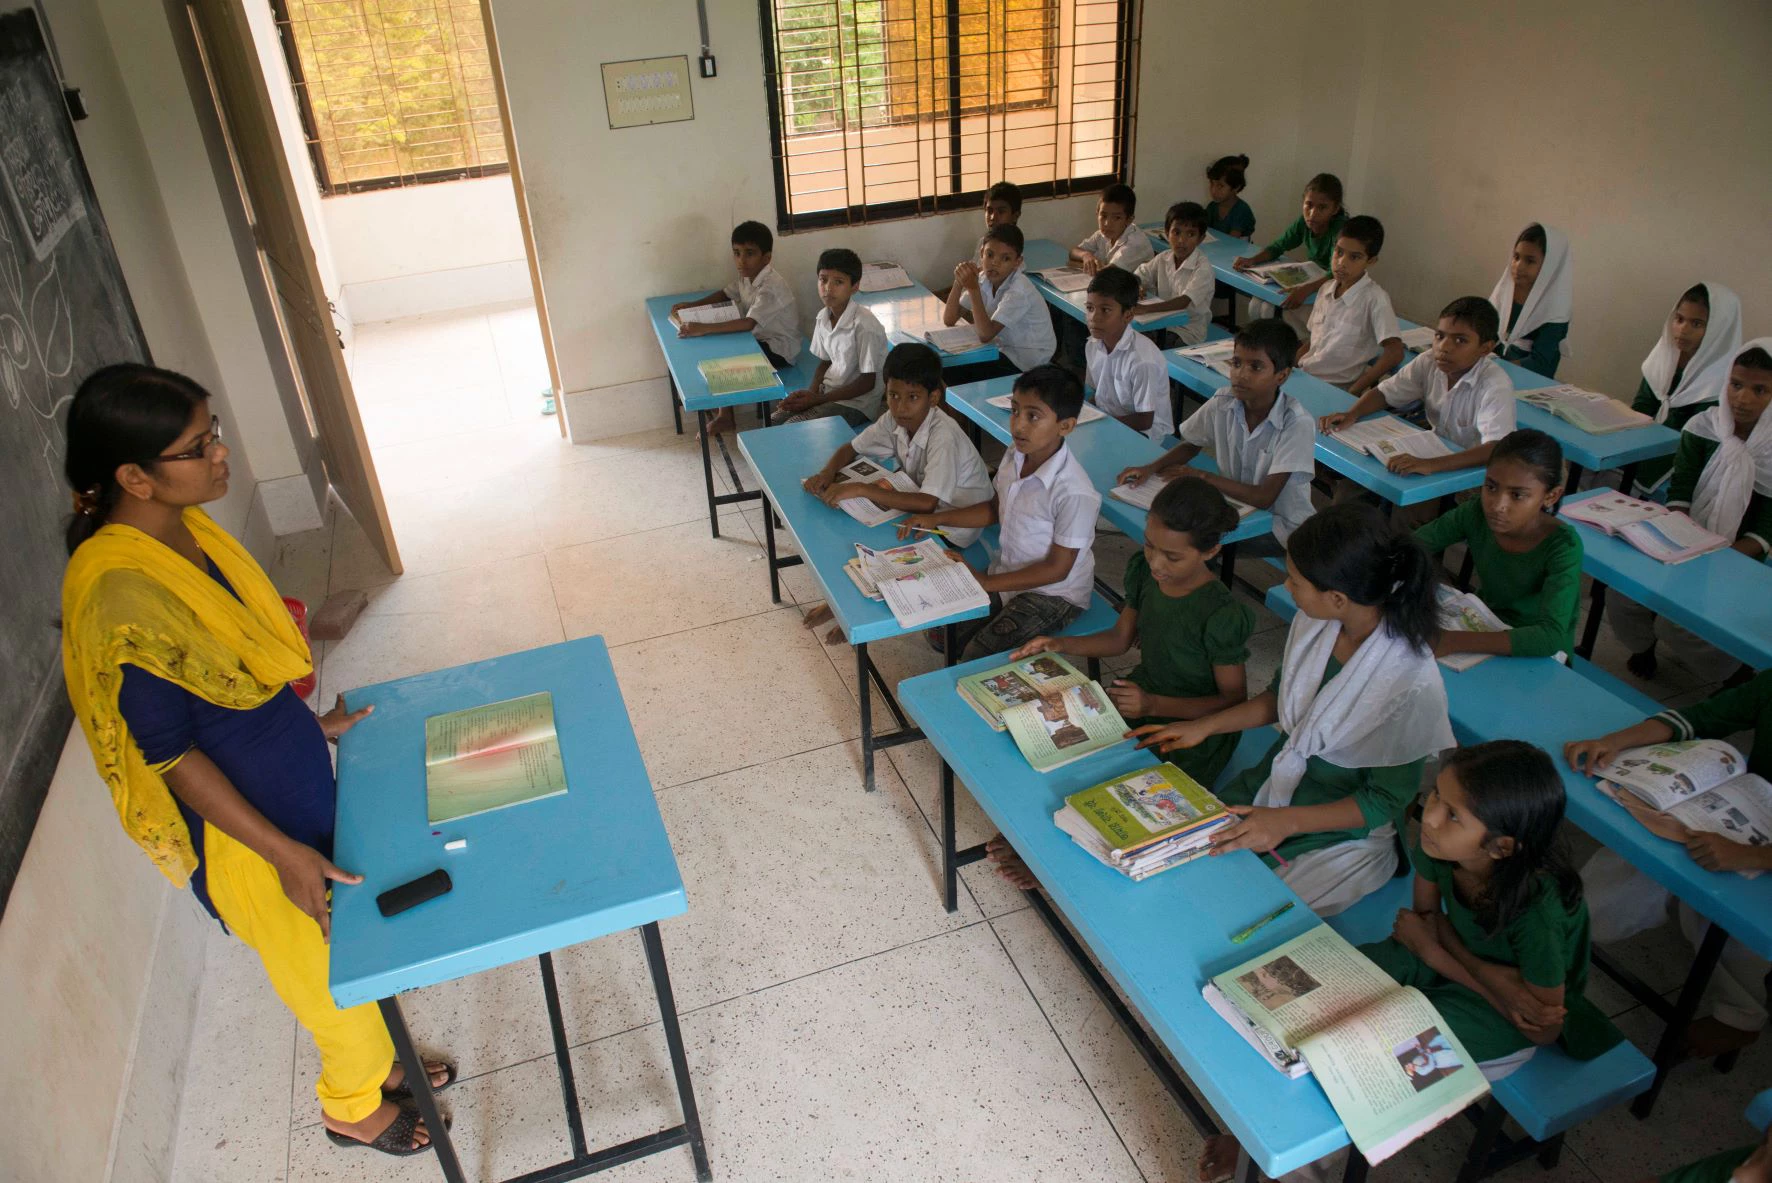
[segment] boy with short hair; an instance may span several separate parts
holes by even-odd
[[[1180,443],[1151,464],[1124,469],[1118,480],[1134,486],[1153,475],[1174,478],[1202,449],[1211,449],[1218,473],[1192,472],[1230,498],[1273,513],[1273,538],[1281,544],[1314,512],[1308,490],[1314,467],[1315,430],[1310,414],[1280,387],[1291,373],[1298,346],[1297,334],[1282,320],[1270,319],[1251,322],[1234,338],[1229,388],[1212,397],[1180,426]]]
[[[963,317],[973,322],[980,342],[995,343],[1012,367],[1021,371],[1051,360],[1057,344],[1048,306],[1023,269],[1024,236],[1013,223],[988,228],[980,243],[978,261],[964,260],[954,268],[955,282],[945,299],[944,324],[954,325]]]
[[[1002,226],[1013,226],[1018,224],[1023,202],[1019,187],[1009,181],[999,181],[990,187],[985,196],[984,209],[987,231]]]
[[[842,500],[861,498],[886,508],[921,514],[975,505],[992,497],[992,481],[979,454],[953,417],[942,412],[945,384],[940,356],[925,343],[904,343],[891,348],[881,369],[887,411],[848,443],[840,445],[821,470],[805,479],[804,488],[834,507]],[[905,492],[894,488],[837,480],[837,473],[860,456],[895,460],[899,469],[918,486],[918,492]],[[966,548],[977,536],[977,530],[953,526],[945,532],[952,546]]]
[[[673,313],[685,308],[733,302],[739,316],[729,321],[707,324],[687,322],[678,325],[678,337],[752,332],[769,363],[778,370],[791,366],[802,349],[796,299],[790,284],[772,267],[773,233],[762,223],[746,220],[732,228],[731,249],[737,276],[732,284],[696,300],[680,302],[672,306]],[[733,408],[725,407],[708,423],[708,429],[716,435],[734,426]]]
[[[1209,327],[1215,282],[1212,264],[1198,248],[1204,238],[1209,218],[1203,205],[1187,201],[1172,204],[1165,216],[1165,233],[1170,247],[1138,267],[1136,274],[1146,301],[1139,306],[1139,314],[1185,311],[1190,315],[1185,326],[1171,330],[1185,347],[1203,342]]]
[[[1147,235],[1135,224],[1136,194],[1128,184],[1116,183],[1106,188],[1097,204],[1097,231],[1070,250],[1069,260],[1091,275],[1110,264],[1132,272],[1155,254]]]
[[[1347,216],[1343,207],[1343,186],[1334,174],[1322,173],[1311,178],[1303,193],[1301,215],[1279,236],[1254,255],[1238,257],[1232,265],[1241,270],[1280,258],[1289,251],[1302,246],[1308,258],[1326,271],[1331,268],[1333,247]],[[1304,315],[1297,313],[1307,299],[1329,280],[1325,278],[1290,288],[1280,308],[1282,312],[1294,314],[1295,330],[1305,327]]]
[[[1425,474],[1486,465],[1495,443],[1516,429],[1515,398],[1511,380],[1492,355],[1499,333],[1499,317],[1493,305],[1481,297],[1469,296],[1454,300],[1440,312],[1433,348],[1417,356],[1397,373],[1364,392],[1347,411],[1323,417],[1319,427],[1325,432],[1336,431],[1387,405],[1395,409],[1423,402],[1429,426],[1458,451],[1450,455],[1431,459],[1405,455],[1394,456],[1386,466],[1400,474]]]
[[[1331,262],[1331,282],[1320,290],[1311,309],[1299,367],[1314,376],[1345,389],[1357,397],[1384,378],[1402,361],[1404,351],[1398,324],[1390,298],[1368,271],[1384,245],[1384,230],[1379,220],[1365,214],[1348,219],[1338,234]]]
[[[832,248],[821,253],[818,262],[818,291],[822,306],[816,321],[810,349],[819,362],[808,387],[792,392],[784,399],[777,415],[791,422],[837,415],[859,430],[878,417],[882,403],[879,373],[889,348],[886,332],[872,312],[854,299],[859,287],[863,266],[857,253],[846,248]]]
[[[1101,497],[1065,442],[1082,408],[1082,389],[1074,376],[1055,364],[1043,364],[1016,377],[1009,423],[1013,445],[1005,454],[994,479],[994,497],[972,506],[916,515],[899,526],[901,538],[916,528],[981,528],[1001,522],[999,549],[980,581],[992,598],[993,614],[983,622],[967,622],[957,627],[964,661],[1015,649],[1036,637],[1060,631],[1089,606],[1094,573],[1093,544]],[[929,638],[938,649],[943,642],[938,631]]]
[[[1167,367],[1159,347],[1133,327],[1139,293],[1139,281],[1130,273],[1115,266],[1099,271],[1086,289],[1085,310],[1089,336],[1085,349],[1087,385],[1092,388],[1098,409],[1159,442],[1171,433],[1173,422]]]

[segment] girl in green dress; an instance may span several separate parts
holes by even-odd
[[[1557,1042],[1578,1059],[1592,1058],[1615,1044],[1621,1035],[1583,996],[1589,965],[1589,922],[1580,879],[1569,864],[1556,834],[1566,808],[1562,780],[1550,756],[1532,744],[1504,739],[1451,752],[1423,802],[1419,840],[1410,851],[1416,874],[1412,907],[1398,911],[1392,937],[1360,950],[1400,983],[1421,990],[1491,1081],[1513,1072],[1541,1046]]]
[[[1473,563],[1478,597],[1509,627],[1495,632],[1444,630],[1433,648],[1437,656],[1466,653],[1536,657],[1552,656],[1572,650],[1579,609],[1583,546],[1575,529],[1554,515],[1565,484],[1562,449],[1552,437],[1533,429],[1519,429],[1498,441],[1488,461],[1481,493],[1417,530],[1416,536],[1432,553],[1440,553],[1457,543],[1465,543]]]

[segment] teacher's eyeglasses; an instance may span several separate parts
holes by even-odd
[[[213,447],[222,442],[222,430],[218,416],[212,416],[209,432],[200,437],[192,449],[180,453],[159,455],[154,458],[155,462],[194,460],[206,459]]]

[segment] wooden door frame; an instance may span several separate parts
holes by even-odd
[[[492,0],[480,0],[480,4],[492,77],[499,108],[516,207],[520,223],[540,331],[555,401],[557,427],[562,438],[568,434],[563,388],[551,328],[533,229],[531,223],[496,31]]]

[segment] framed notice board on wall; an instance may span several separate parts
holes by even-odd
[[[601,64],[610,129],[614,129],[690,120],[694,117],[687,55],[673,57],[642,59]]]

